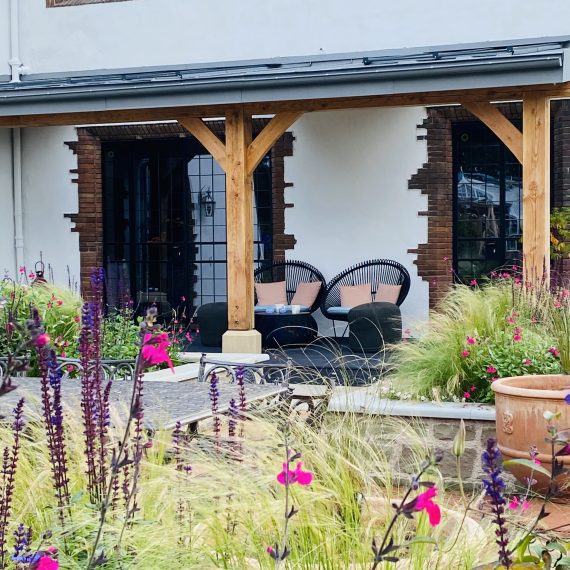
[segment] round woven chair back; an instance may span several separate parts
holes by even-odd
[[[328,308],[341,306],[340,287],[359,285],[370,283],[373,300],[380,284],[395,285],[402,286],[396,303],[399,307],[408,295],[410,284],[410,276],[405,267],[396,261],[384,259],[377,259],[362,262],[346,269],[331,279],[323,296],[321,307],[322,312],[329,318],[337,320],[345,320],[338,316],[328,312]]]
[[[319,308],[326,285],[325,279],[320,271],[308,263],[301,261],[290,260],[267,265],[261,265],[254,273],[254,281],[257,283],[265,283],[285,281],[286,285],[287,302],[290,304],[300,282],[321,282],[321,288],[314,303],[310,308],[311,313]]]

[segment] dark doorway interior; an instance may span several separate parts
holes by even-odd
[[[166,316],[174,309],[185,307],[192,313],[196,307],[209,302],[226,300],[226,236],[225,173],[197,141],[190,139],[175,140],[106,142],[102,144],[104,261],[107,274],[107,293],[109,305],[118,305],[131,298],[141,312],[149,304],[156,303],[160,313]],[[254,260],[271,262],[273,249],[271,160],[268,154],[254,173]]]

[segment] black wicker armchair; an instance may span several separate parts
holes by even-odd
[[[408,271],[398,262],[385,259],[378,259],[362,262],[345,270],[333,278],[329,283],[322,297],[321,304],[321,310],[324,315],[331,320],[348,321],[348,313],[331,313],[330,308],[341,306],[340,286],[360,285],[370,283],[373,301],[380,284],[395,285],[402,285],[396,304],[400,306],[408,294],[410,286],[410,277]]]
[[[254,281],[257,283],[268,283],[272,282],[285,281],[286,287],[287,302],[290,303],[300,282],[321,282],[321,287],[317,296],[310,308],[310,313],[315,312],[319,307],[326,285],[325,279],[319,270],[307,263],[300,261],[289,260],[291,261],[278,262],[270,265],[263,265],[254,271]]]

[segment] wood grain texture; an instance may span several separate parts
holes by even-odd
[[[530,281],[548,279],[550,264],[550,101],[543,94],[525,94],[523,101],[523,262],[525,274]]]
[[[487,102],[468,102],[463,104],[464,107],[483,122],[509,149],[522,165],[523,160],[523,136],[521,131],[494,106]]]
[[[196,138],[206,149],[218,163],[223,170],[226,171],[226,148],[224,144],[219,138],[204,122],[201,118],[191,117],[186,118],[179,118],[178,122]]]
[[[227,112],[226,119],[226,215],[227,237],[227,282],[228,304],[228,326],[230,330],[250,330],[254,328],[253,227],[253,199],[252,178],[247,169],[247,150],[251,142],[252,134],[251,116],[245,113],[243,108],[235,108]]]
[[[303,113],[299,112],[283,112],[274,116],[252,142],[247,149],[247,172],[251,175],[263,158],[269,151],[275,143],[296,120],[301,117]]]

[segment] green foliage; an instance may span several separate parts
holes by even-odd
[[[551,232],[550,239],[550,249],[551,259],[556,261],[561,259],[570,253],[570,207],[555,208],[551,211],[550,222],[550,228]]]
[[[468,392],[470,400],[489,402],[494,399],[490,388],[492,378],[525,374],[544,374],[559,373],[561,369],[559,359],[548,350],[557,344],[550,317],[553,305],[553,295],[543,286],[527,287],[517,279],[504,276],[474,288],[458,285],[452,289],[419,333],[418,341],[400,343],[394,350],[394,371],[390,377],[396,390],[431,399],[460,399]],[[498,372],[487,372],[494,367]]]

